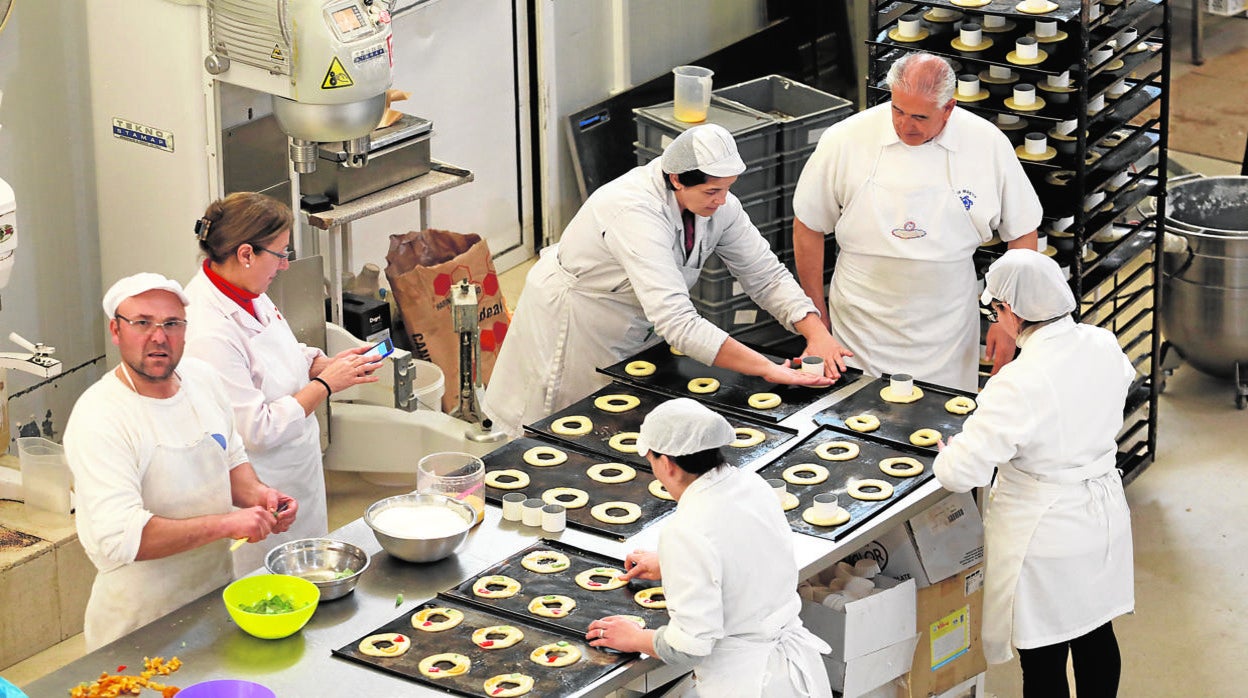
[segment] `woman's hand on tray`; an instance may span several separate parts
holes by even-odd
[[[627,555],[624,562],[625,573],[619,578],[626,581],[638,578],[648,580],[657,580],[661,579],[658,553],[654,551],[636,550]]]
[[[807,337],[807,346],[801,358],[812,356],[823,358],[824,375],[834,381],[838,380],[847,367],[844,358],[854,356],[853,352],[846,348],[829,333],[821,332]]]
[[[653,639],[654,631],[641,628],[637,621],[625,616],[606,616],[591,622],[585,636],[592,647],[613,649],[624,652],[637,652],[654,655]]]

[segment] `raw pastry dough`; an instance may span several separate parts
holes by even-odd
[[[656,366],[652,362],[638,360],[629,362],[625,367],[625,372],[630,375],[638,377],[648,376],[654,374],[656,370]]]
[[[566,453],[558,449],[548,446],[536,446],[527,450],[523,455],[523,460],[530,465],[542,467],[545,466],[554,466],[566,462],[568,457]]]
[[[534,687],[534,679],[527,675],[516,673],[502,674],[491,677],[483,683],[485,693],[489,696],[497,698],[514,698],[527,694]],[[503,688],[503,684],[516,684],[510,688]]]
[[[747,402],[750,407],[758,409],[772,409],[779,406],[782,402],[780,395],[773,393],[764,392],[752,394],[748,399]]]
[[[639,506],[631,502],[612,501],[600,504],[591,508],[591,516],[600,521],[611,524],[626,524],[634,522],[640,518],[641,510]],[[624,509],[627,513],[623,515],[614,515],[607,513],[613,509]]]
[[[599,567],[583,571],[576,576],[575,581],[579,587],[592,591],[604,591],[616,589],[625,586],[628,582],[619,578],[625,572],[616,568]],[[596,581],[596,577],[601,578],[605,577],[608,581],[604,582]]]
[[[573,415],[569,416],[565,416],[555,420],[551,424],[551,431],[556,434],[562,435],[575,436],[583,435],[589,433],[593,428],[593,423],[589,418],[579,415]]]
[[[829,476],[829,472],[827,468],[817,464],[804,463],[787,467],[783,472],[782,477],[786,482],[796,485],[812,485],[819,484],[827,480]],[[798,473],[810,473],[812,477],[801,477]]]
[[[608,444],[611,448],[624,453],[638,453],[636,442],[639,437],[639,432],[620,432],[609,439]],[[631,441],[626,445],[625,441]]]
[[[581,658],[582,654],[579,647],[566,641],[559,641],[554,643],[541,646],[533,650],[530,656],[530,660],[535,663],[546,666],[561,667],[573,664]]]
[[[411,645],[408,637],[399,633],[383,633],[370,636],[361,641],[358,648],[361,653],[369,656],[382,657],[396,657],[405,654]],[[378,647],[382,643],[389,643],[384,647]]]
[[[964,396],[955,396],[946,402],[944,407],[949,413],[961,415],[968,414],[976,409],[977,403],[971,398]]]
[[[555,618],[564,617],[574,609],[577,604],[575,600],[567,596],[559,595],[546,595],[532,599],[528,606],[528,610],[535,615]]]
[[[685,356],[685,354],[673,346],[669,346],[669,350],[672,355],[679,356]]]
[[[411,622],[413,628],[427,632],[438,632],[452,628],[461,623],[464,618],[464,614],[460,610],[441,607],[423,609],[412,615]],[[444,620],[432,620],[432,616],[444,616]]]
[[[705,377],[691,379],[687,385],[688,391],[698,394],[707,394],[715,392],[719,389],[720,383],[717,379]]]
[[[792,493],[785,491],[782,504],[782,510],[787,512],[798,507],[800,503],[797,497]]]
[[[633,615],[622,615],[618,617],[620,617],[629,620],[633,622],[643,629],[646,627],[646,623],[645,619],[639,616]]]
[[[563,505],[566,509],[576,509],[585,506],[589,500],[588,494],[583,490],[567,487],[557,487],[546,490],[540,498],[547,504]],[[568,495],[572,496],[572,500],[564,500],[559,497]]]
[[[674,499],[664,486],[659,480],[656,479],[651,481],[648,487],[648,491],[657,498],[669,501],[674,501]]]
[[[621,394],[602,395],[594,400],[594,405],[596,408],[606,412],[617,413],[625,412],[635,408],[640,404],[640,399],[633,395]]]
[[[863,501],[878,501],[886,499],[892,496],[893,492],[892,485],[884,481],[876,479],[865,479],[852,482],[847,489],[847,493],[854,498]],[[864,491],[871,488],[879,491]]]
[[[937,444],[941,437],[941,433],[935,429],[927,428],[922,428],[912,433],[909,438],[910,442],[916,446],[925,447],[929,447]]]
[[[913,385],[911,394],[908,396],[900,396],[894,393],[890,384],[881,389],[880,394],[881,398],[886,402],[903,404],[912,403],[922,398],[924,394],[921,388]]]
[[[496,599],[512,597],[521,589],[521,584],[515,579],[502,575],[489,575],[477,579],[473,585],[473,592],[477,597]],[[503,589],[491,590],[489,585],[502,585]]]
[[[844,461],[851,460],[857,457],[860,452],[860,448],[858,444],[846,441],[832,441],[821,444],[814,449],[815,455],[822,459],[832,461]],[[842,449],[838,452],[833,454],[832,449]]]
[[[845,421],[845,425],[852,430],[865,433],[873,431],[879,428],[880,424],[878,417],[870,414],[860,414],[849,417]]]
[[[471,660],[466,656],[455,653],[440,653],[423,658],[418,665],[420,673],[429,678],[438,679],[458,676],[467,672],[471,666]],[[445,669],[435,666],[440,662],[449,662],[453,666]]]
[[[521,560],[521,564],[525,569],[542,574],[558,572],[569,567],[570,562],[567,556],[559,552],[547,550],[530,552]]]
[[[839,506],[831,515],[822,516],[816,513],[814,506],[803,510],[802,517],[806,522],[816,526],[827,527],[832,527],[844,524],[850,520],[850,516],[849,512]]]
[[[759,430],[748,427],[737,427],[735,430],[736,439],[729,444],[730,447],[737,448],[746,448],[760,444],[766,439],[765,434]]]
[[[473,642],[484,649],[493,650],[508,648],[520,642],[524,636],[522,631],[514,626],[506,625],[498,625],[476,629],[471,636]],[[489,636],[500,634],[504,637],[494,639]]]
[[[650,609],[663,609],[667,607],[664,591],[663,586],[656,586],[638,591],[634,596],[634,600],[637,604]],[[655,596],[664,596],[662,599],[654,599]]]
[[[880,461],[879,466],[882,472],[888,475],[901,478],[915,477],[924,471],[924,465],[919,461],[911,457],[891,457]]]
[[[528,474],[522,471],[513,469],[506,469],[502,470],[496,470],[488,472],[485,478],[485,483],[489,486],[506,490],[511,490],[524,488],[530,484],[530,478]],[[504,477],[515,478],[511,481],[502,481]]]
[[[607,484],[616,484],[630,481],[636,477],[636,470],[631,466],[621,463],[601,463],[594,465],[587,469],[587,476],[592,480]],[[605,474],[611,470],[619,471],[618,474],[612,475]]]

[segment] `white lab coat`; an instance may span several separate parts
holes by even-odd
[[[846,361],[872,375],[905,372],[921,380],[972,391],[977,390],[979,324],[972,253],[996,233],[1007,242],[1035,230],[1041,219],[1041,205],[1005,136],[990,123],[956,107],[942,132],[920,147],[902,144],[891,124],[888,102],[849,118],[825,132],[800,177],[794,195],[794,215],[813,230],[836,234],[839,251],[828,295],[831,333],[856,355]]]
[[[228,513],[233,510],[229,470],[248,460],[241,441],[233,426],[227,396],[212,368],[193,359],[184,359],[176,370],[182,386],[173,397],[162,399],[140,396],[110,372],[78,398],[67,424],[64,442],[77,493],[76,527],[86,553],[98,571],[86,609],[84,632],[88,652],[98,648],[229,582],[231,568],[227,541],[221,540],[166,558],[136,562],[144,527],[153,515],[174,519]]]
[[[260,543],[242,546],[234,555],[235,576],[241,576],[263,566],[266,553],[287,540],[324,536],[328,531],[327,508],[318,423],[314,414],[304,415],[304,409],[292,395],[308,383],[311,363],[324,352],[297,342],[286,320],[264,293],[253,301],[261,322],[213,286],[201,269],[185,288],[191,302],[187,307],[188,328],[185,355],[202,359],[217,369],[223,380],[234,412],[235,422],[260,481],[294,498],[300,504],[297,519],[287,532],[270,536]]]
[[[681,212],[657,160],[636,168],[595,191],[566,228],[559,244],[546,248],[530,272],[497,361],[485,399],[485,409],[500,429],[517,436],[522,426],[563,408],[610,381],[595,372],[663,339],[692,358],[710,366],[728,334],[698,314],[688,295],[710,253],[716,253],[754,301],[788,328],[816,309],[752,224],[734,195],[709,218],[696,217],[694,250],[685,258]]]
[[[1133,609],[1133,563],[1129,511],[1115,462],[1117,433],[1122,427],[1125,395],[1136,374],[1112,332],[1066,318],[1020,336],[1021,354],[988,382],[978,398],[978,409],[934,461],[933,472],[943,487],[959,493],[988,483],[998,468],[986,515],[986,587],[983,637],[989,663],[1007,662],[1012,655],[1011,645],[1028,650],[1076,638]]]
[[[677,651],[705,658],[694,667],[696,696],[741,696],[745,697],[832,696],[828,678],[820,654],[829,652],[831,647],[805,629],[799,617],[801,602],[796,592],[798,575],[789,526],[769,486],[756,474],[724,465],[699,477],[684,492],[673,515],[663,524],[658,551],[670,622],[663,629],[665,642]]]

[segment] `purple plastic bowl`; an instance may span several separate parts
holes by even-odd
[[[260,684],[244,680],[223,679],[201,682],[184,688],[177,694],[181,698],[276,698],[276,694],[270,689]]]

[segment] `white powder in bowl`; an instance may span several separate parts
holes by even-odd
[[[453,511],[443,506],[435,505],[426,506],[393,506],[382,511],[373,518],[373,525],[394,537],[410,539],[431,539],[448,537],[462,532],[469,527],[469,523]]]

